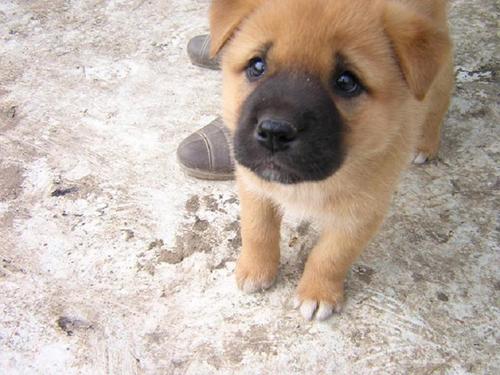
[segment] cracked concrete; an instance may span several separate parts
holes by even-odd
[[[195,128],[210,121],[220,108],[220,74],[191,66],[184,51],[188,38],[207,31],[207,0],[23,1],[0,1],[0,374],[279,374],[296,373],[383,374],[500,374],[499,343],[499,160],[498,3],[494,0],[451,0],[450,21],[456,46],[457,83],[439,159],[423,167],[413,167],[405,174],[385,226],[350,272],[347,282],[347,302],[344,312],[323,323],[305,322],[291,307],[291,298],[305,258],[317,235],[313,227],[287,220],[282,243],[283,257],[278,282],[268,293],[246,296],[236,289],[232,273],[239,248],[238,203],[233,184],[195,181],[182,174],[175,160],[176,145]]]

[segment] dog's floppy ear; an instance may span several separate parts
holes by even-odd
[[[213,58],[224,45],[234,32],[243,19],[251,13],[263,0],[212,0],[210,8],[210,26],[211,42],[210,53]]]
[[[423,100],[443,64],[448,59],[451,52],[451,42],[446,31],[440,29],[424,16],[420,16],[406,6],[393,2],[388,2],[384,11],[384,23],[385,29],[392,43],[404,77],[413,95],[419,100]]]

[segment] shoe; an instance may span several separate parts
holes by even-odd
[[[193,133],[182,141],[177,150],[177,159],[182,169],[190,176],[201,179],[210,180],[229,180],[234,179],[234,163],[230,147],[230,141],[228,132],[220,117],[217,118],[204,127]]]
[[[192,64],[202,67],[214,70],[220,70],[218,54],[214,59],[210,57],[210,35],[200,35],[192,38],[188,43],[187,48],[187,52]]]

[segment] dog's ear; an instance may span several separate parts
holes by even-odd
[[[263,0],[212,0],[210,8],[210,26],[211,42],[210,53],[213,58],[216,55],[232,35],[238,26]]]
[[[388,2],[384,11],[384,23],[385,29],[392,43],[404,77],[413,95],[419,100],[423,100],[443,64],[447,61],[451,52],[451,42],[446,31],[440,29],[433,24],[431,20],[417,14],[406,6],[395,2]]]

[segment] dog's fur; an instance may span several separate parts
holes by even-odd
[[[242,251],[237,265],[236,276],[239,287],[248,292],[265,289],[271,286],[278,272],[281,213],[291,210],[316,222],[324,228],[320,238],[310,255],[297,289],[297,304],[305,318],[325,319],[343,303],[343,283],[348,269],[378,229],[387,210],[400,173],[414,156],[433,158],[438,151],[441,124],[448,107],[453,83],[452,55],[446,17],[446,0],[214,0],[211,7],[211,48],[214,55],[222,50],[224,120],[234,136],[237,176],[241,205]],[[254,133],[263,110],[268,115],[285,119],[299,129],[297,146],[281,153],[271,153],[256,143]],[[359,96],[348,98],[338,94],[331,86],[332,77],[344,70],[354,72],[365,89]],[[266,71],[258,80],[250,81],[244,72],[253,57],[266,58]]]

